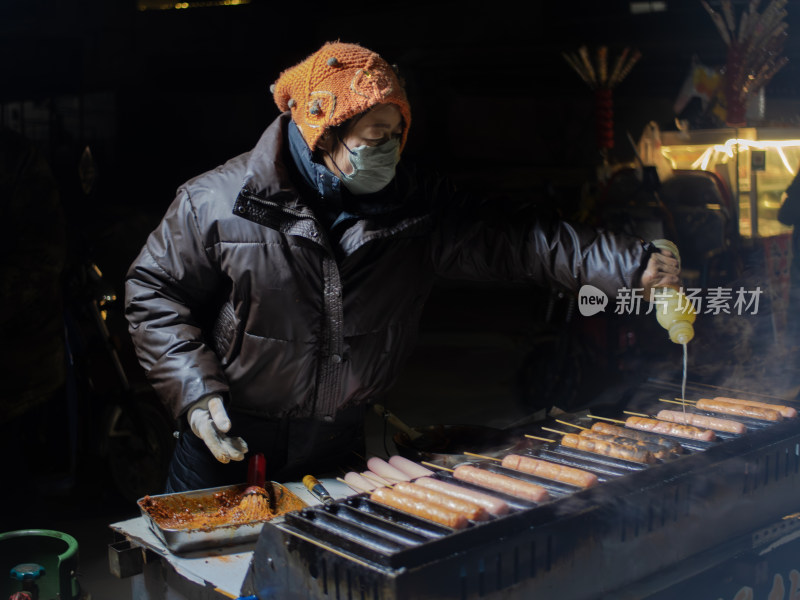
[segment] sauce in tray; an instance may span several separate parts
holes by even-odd
[[[251,518],[246,517],[241,506],[243,495],[241,489],[228,488],[201,496],[176,494],[160,496],[146,496],[140,500],[139,504],[160,528],[168,530],[208,530],[222,526],[228,526],[254,522]],[[275,491],[276,509],[256,522],[267,521],[277,516],[305,507],[305,503],[282,486],[273,483]]]

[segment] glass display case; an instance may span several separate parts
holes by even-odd
[[[784,128],[732,128],[685,132],[661,132],[661,152],[675,170],[706,170],[716,173],[727,186],[731,194],[734,210],[738,211],[739,234],[743,238],[770,237],[790,232],[791,228],[780,223],[777,219],[777,214],[782,202],[785,190],[792,181],[800,166],[800,130]]]

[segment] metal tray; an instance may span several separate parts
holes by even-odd
[[[270,482],[274,488],[277,507],[276,515],[270,519],[244,522],[234,522],[195,528],[170,526],[166,520],[148,510],[155,503],[158,507],[174,514],[190,510],[212,514],[223,505],[220,499],[230,502],[231,498],[238,497],[249,486],[245,484],[218,487],[177,493],[145,496],[137,501],[143,516],[159,539],[174,553],[184,553],[201,550],[255,543],[265,522],[283,518],[284,514],[307,506],[305,502],[283,485],[275,482]]]

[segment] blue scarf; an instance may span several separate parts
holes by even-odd
[[[365,216],[385,214],[399,209],[395,196],[393,182],[379,192],[357,196],[352,194],[342,185],[341,180],[324,165],[314,161],[313,154],[295,123],[290,121],[288,129],[289,150],[297,169],[307,186],[316,193],[316,199],[311,202],[312,209],[328,228],[332,229],[344,223],[348,224]]]

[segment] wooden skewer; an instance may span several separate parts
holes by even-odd
[[[641,413],[637,413],[629,411],[623,411],[625,415],[626,414],[634,416],[638,416],[647,418],[651,418],[650,415],[643,414]]]
[[[673,400],[683,403],[690,404],[696,404],[697,402],[698,401],[688,400],[681,398],[675,397]]]
[[[502,462],[502,459],[500,459],[493,457],[478,454],[464,451],[464,454],[469,456],[501,462]]]
[[[352,485],[348,483],[348,482],[341,478],[337,477],[337,481],[344,484],[357,493],[370,493],[370,490],[362,489],[361,488],[357,489]]]
[[[554,443],[557,440],[553,440],[548,438],[540,437],[528,434],[525,434],[525,437],[528,438],[537,440],[542,441]]]
[[[373,490],[369,490],[361,488],[356,485],[351,485],[344,480],[340,477],[335,478],[339,483],[343,483],[357,494],[369,494]],[[379,487],[387,487],[382,485]]]
[[[391,486],[392,482],[387,479],[383,478],[386,483],[385,483],[375,478],[379,476],[377,476],[369,473],[366,471],[360,474],[370,481],[382,487],[387,485],[388,482]]]
[[[563,421],[556,419],[556,422],[572,427],[574,427],[583,430],[588,430],[588,428],[575,424]]]
[[[450,472],[454,472],[454,470],[438,465],[433,464],[428,462],[422,461],[421,463],[422,465],[438,469],[443,470]]]
[[[608,418],[592,415],[588,415],[587,414],[588,418],[594,419],[598,419],[607,421],[621,424],[625,424],[626,422],[624,421]]]
[[[661,402],[676,404],[684,406],[693,406],[693,403],[680,401],[678,400],[659,399],[660,403]]]
[[[691,386],[707,388],[724,392],[743,394],[749,396],[756,396],[778,400],[787,401],[786,398],[757,392],[724,387],[701,383],[694,382],[690,382]],[[664,386],[676,387],[676,384],[667,381],[656,379],[650,379],[651,382]]]
[[[388,480],[384,480],[388,483],[381,483],[373,478],[368,477],[365,473],[360,473],[364,476],[368,478],[368,480],[374,483],[379,487],[387,487],[391,489],[391,488],[399,482],[394,480],[390,481]]]
[[[541,427],[543,430],[558,434],[563,436],[564,435],[566,433],[558,430],[550,429],[545,427]]]

